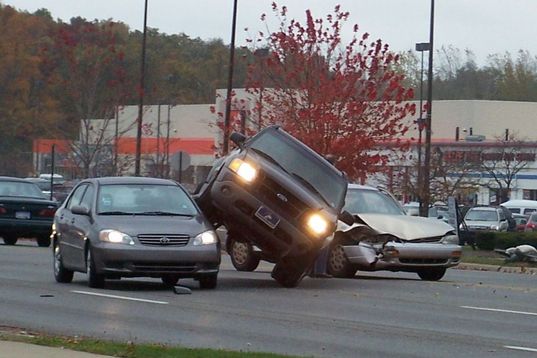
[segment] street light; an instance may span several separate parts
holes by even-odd
[[[429,51],[428,72],[428,85],[427,108],[427,115],[425,125],[425,158],[423,178],[424,199],[420,203],[420,216],[427,216],[428,207],[430,202],[430,172],[431,150],[431,137],[432,107],[432,93],[433,71],[433,53],[434,45],[433,47],[434,29],[434,0],[431,0],[430,29],[430,37],[429,41],[430,47]]]
[[[234,59],[235,45],[236,19],[237,13],[237,0],[234,0],[233,12],[232,23],[232,30],[230,48],[229,68],[227,88],[226,103],[224,122],[223,155],[227,154],[229,149],[229,141],[231,106],[231,101],[233,82]]]
[[[421,52],[421,61],[420,78],[419,117],[417,121],[419,134],[418,141],[418,156],[417,179],[418,196],[418,200],[421,204],[422,192],[422,147],[422,132],[424,127],[423,108],[423,74],[424,52],[430,50],[430,43],[416,43],[415,47],[416,51]]]

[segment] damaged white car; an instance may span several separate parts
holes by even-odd
[[[404,209],[388,192],[369,186],[350,184],[347,191],[345,209],[355,216],[356,223],[350,226],[340,222],[331,244],[327,267],[328,273],[336,277],[354,277],[358,270],[369,271],[385,270],[415,272],[424,280],[437,281],[443,277],[447,268],[457,265],[460,261],[462,251],[457,234],[453,227],[440,220],[406,215]]]

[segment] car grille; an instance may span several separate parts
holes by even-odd
[[[278,183],[271,178],[265,175],[260,186],[260,194],[262,197],[263,201],[269,203],[273,208],[278,210],[278,214],[282,217],[290,218],[292,219],[296,218],[307,209],[307,205],[305,204],[295,196],[285,189]]]
[[[185,264],[177,263],[170,263],[168,264],[164,263],[160,263],[156,264],[143,262],[145,263],[135,262],[128,266],[134,271],[153,272],[157,273],[164,272],[192,272],[196,271],[197,267],[195,264],[183,263]]]
[[[423,238],[410,241],[413,243],[431,243],[438,242],[444,237],[442,236],[436,236],[438,237],[433,237]]]
[[[142,245],[161,246],[185,246],[189,241],[190,237],[187,235],[180,235],[172,234],[174,235],[162,234],[141,234],[143,235],[138,235],[138,239]]]
[[[447,259],[431,258],[400,258],[399,261],[404,264],[413,264],[417,265],[432,264],[445,264],[447,263]]]

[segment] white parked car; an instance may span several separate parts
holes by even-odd
[[[447,268],[457,265],[460,261],[462,249],[458,244],[459,239],[454,228],[441,220],[406,215],[405,210],[388,192],[369,186],[349,184],[344,209],[353,214],[357,222],[351,226],[340,222],[331,244],[327,269],[330,274],[337,277],[353,277],[358,270],[369,271],[385,270],[415,272],[424,280],[440,280],[444,275]]]
[[[509,226],[507,218],[504,212],[501,208],[493,207],[472,207],[467,212],[464,219],[464,223],[468,231],[474,232],[479,231],[507,231]],[[461,229],[465,229],[463,224]]]

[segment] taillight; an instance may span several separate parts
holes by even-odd
[[[0,207],[0,214],[4,214],[8,212],[7,211],[4,207]]]
[[[537,226],[535,223],[529,222],[531,223],[527,223],[526,226],[526,230],[534,230]]]
[[[57,208],[47,208],[39,211],[38,216],[45,217],[53,217],[55,213],[56,209]]]

